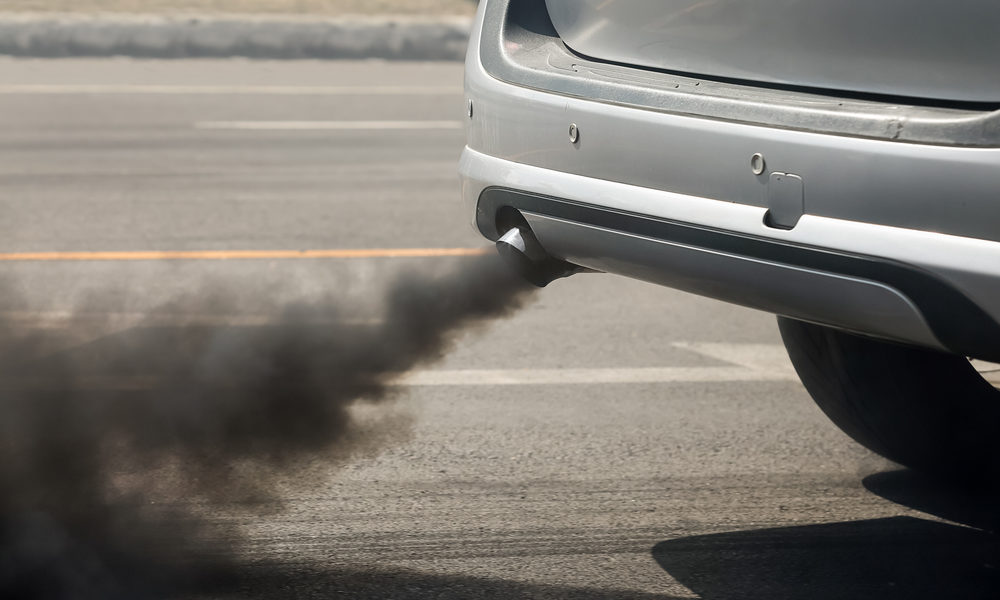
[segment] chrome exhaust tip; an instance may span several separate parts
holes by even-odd
[[[500,237],[496,244],[497,250],[503,261],[525,280],[538,287],[545,287],[554,280],[570,276],[585,269],[553,257],[546,252],[531,230],[525,226],[517,226],[510,229]]]

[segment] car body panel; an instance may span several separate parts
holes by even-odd
[[[1000,103],[1000,4],[992,0],[813,0],[806,2],[791,0],[545,0],[554,26],[567,45],[581,54],[609,61],[707,76],[833,90],[941,100]]]
[[[851,135],[850,114],[834,133],[719,117],[731,108],[737,115],[743,99],[717,95],[711,116],[673,110],[670,100],[646,92],[639,79],[617,79],[629,103],[570,93],[566,89],[615,91],[613,82],[589,71],[550,62],[518,63],[532,48],[558,46],[541,27],[518,30],[519,24],[506,16],[509,0],[488,0],[481,4],[468,55],[465,89],[474,108],[468,121],[467,144],[460,166],[465,200],[480,232],[495,241],[499,235],[497,198],[510,197],[510,206],[522,213],[545,249],[556,257],[588,267],[647,280],[784,315],[888,339],[997,360],[1000,347],[1000,148],[963,146]],[[768,226],[772,181],[786,174],[802,195],[803,210],[791,229]],[[616,224],[625,215],[642,230],[669,227],[718,232],[726,248],[651,235]],[[779,249],[785,254],[764,258],[749,251],[762,245]],[[756,152],[765,156],[767,167],[755,174],[750,159]],[[595,216],[580,220],[564,211],[567,204]],[[809,106],[797,92],[790,92],[791,104]],[[870,114],[860,107],[855,117],[861,122]],[[747,280],[748,264],[758,275]],[[911,108],[891,105],[908,115]]]
[[[762,207],[767,205],[768,174],[775,172],[795,174],[803,179],[807,214],[936,231],[1000,241],[1000,149],[962,148],[905,144],[771,128],[641,110],[536,93],[516,87],[501,94],[481,94],[474,90],[479,115],[468,132],[469,145],[495,156],[545,168],[656,189]],[[768,171],[754,176],[749,160],[756,153],[764,155]],[[571,145],[567,130],[572,123],[579,128],[579,142]]]
[[[510,190],[581,204],[588,203],[618,214],[638,215],[661,222],[682,223],[699,230],[728,232],[748,243],[756,240],[793,248],[818,249],[835,256],[876,257],[917,270],[963,295],[993,323],[1000,322],[1000,243],[931,232],[804,215],[793,230],[777,230],[763,224],[767,208],[677,194],[545,169],[497,158],[466,147],[460,162],[463,196],[480,232],[494,241],[500,232],[492,228],[494,207],[483,201],[494,190]],[[702,283],[694,283],[689,269],[667,255],[677,256],[676,247],[698,248],[698,243],[668,244],[619,229],[596,227],[529,207],[521,211],[535,227],[545,216],[550,219],[535,233],[545,249],[555,256],[594,269],[637,278],[796,318],[939,349],[947,347],[928,328],[925,318],[897,303],[898,311],[879,310],[869,296],[857,282],[863,279],[876,286],[874,278],[841,274],[832,269],[798,266],[793,261],[767,260],[774,268],[755,280],[758,285],[781,290],[779,302],[761,289],[753,292],[731,282],[744,279],[749,252],[739,258],[740,241],[724,252],[702,246],[701,252],[720,258],[709,269],[704,261],[697,276]],[[791,272],[810,272],[809,285],[788,286],[785,277]],[[958,302],[942,310],[961,310]],[[816,303],[815,297],[826,297],[830,302]],[[713,293],[704,281],[715,281]]]

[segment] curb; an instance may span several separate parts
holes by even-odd
[[[22,57],[93,57],[124,56],[142,58],[185,58],[240,57],[263,59],[373,59],[433,61],[464,60],[472,20],[464,17],[420,18],[406,17],[351,18],[337,19],[286,17],[112,16],[0,14],[0,54]]]

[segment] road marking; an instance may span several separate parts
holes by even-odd
[[[57,379],[38,377],[28,377],[6,378],[0,381],[0,391],[15,392],[34,391],[38,392],[67,391],[94,392],[145,391],[156,389],[164,379],[156,376],[82,376],[73,380],[72,385],[67,385]]]
[[[463,88],[456,86],[292,86],[258,85],[178,85],[80,84],[19,84],[17,85],[0,85],[0,95],[70,95],[79,94],[102,95],[268,95],[371,96],[448,95],[459,95],[463,93]]]
[[[778,360],[781,345],[741,344],[701,344],[680,342],[672,345],[687,349],[699,348],[699,353],[735,358],[755,364],[706,367],[577,368],[523,369],[475,369],[421,370],[387,375],[388,385],[395,387],[424,387],[558,385],[643,384],[762,382],[799,382],[787,359]],[[162,319],[128,324],[141,326],[160,325],[181,327],[195,325],[238,326],[281,325],[280,319],[270,320],[264,315],[243,316],[165,315]],[[82,379],[78,382],[82,389],[98,391],[105,390],[143,390],[161,385],[165,381],[157,376],[136,375],[132,376],[101,376]],[[39,379],[14,377],[0,380],[0,389],[44,389],[52,383]],[[381,322],[376,319],[358,319],[349,323],[356,326],[378,326]],[[73,317],[72,313],[50,313],[51,317]],[[17,315],[26,319],[30,314]],[[139,313],[127,315],[141,317]]]
[[[149,261],[172,260],[263,260],[272,259],[351,259],[374,258],[421,258],[478,256],[490,253],[492,248],[405,248],[403,249],[336,249],[314,250],[230,250],[208,251],[161,251],[51,252],[0,253],[0,261],[18,262],[41,261]]]
[[[781,378],[798,380],[797,376],[785,349],[781,344],[718,343],[705,343],[677,342],[670,345],[676,348],[694,352],[703,356],[749,369],[757,373],[768,374]]]
[[[975,359],[971,361],[974,367],[985,380],[995,387],[1000,388],[1000,364],[983,361]]]
[[[325,318],[321,315],[289,321],[279,315],[257,314],[225,314],[153,312],[134,312],[12,311],[0,311],[0,323],[31,329],[63,329],[80,324],[101,326],[100,335],[108,335],[124,328],[145,327],[267,327],[286,325],[320,327],[337,326],[370,327],[382,324],[385,320],[374,318]],[[114,327],[108,332],[108,326]]]
[[[798,381],[794,374],[756,370],[738,367],[679,367],[556,369],[514,369],[417,371],[405,375],[397,381],[395,385],[416,387],[433,386],[482,386],[636,384],[785,381]]]
[[[211,121],[195,123],[195,128],[206,130],[299,131],[330,131],[381,130],[457,130],[463,128],[463,123],[459,121]]]
[[[559,385],[640,384],[797,381],[797,377],[757,371],[741,367],[653,367],[647,368],[533,369],[447,370],[414,371],[389,378],[388,385],[394,387],[417,387]],[[166,381],[159,376],[130,376],[106,376],[84,377],[76,382],[77,389],[92,391],[120,391],[153,389]],[[50,390],[53,382],[39,378],[15,378],[0,380],[0,390]]]

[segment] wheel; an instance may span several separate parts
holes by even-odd
[[[996,486],[1000,480],[1000,391],[984,379],[965,357],[881,341],[779,316],[779,326],[784,343],[798,375],[816,403],[833,422],[857,442],[891,460],[928,474],[972,484]]]

